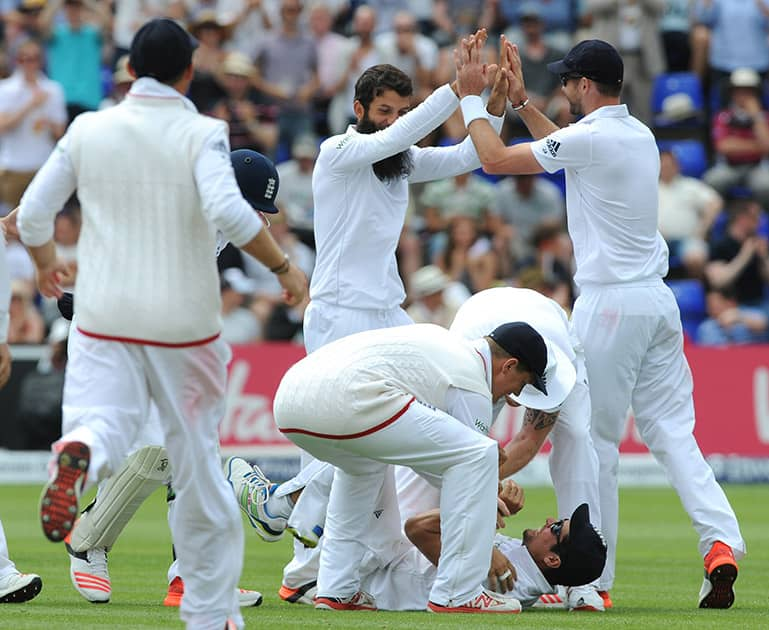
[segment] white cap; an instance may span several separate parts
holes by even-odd
[[[558,409],[572,390],[576,382],[576,371],[572,363],[563,351],[543,336],[547,349],[548,359],[544,374],[547,391],[547,395],[528,383],[523,387],[519,395],[509,394],[509,398],[527,408],[552,412]]]
[[[411,276],[409,283],[413,297],[418,298],[436,293],[446,288],[449,284],[449,279],[443,271],[435,265],[427,265],[415,271]]]
[[[758,88],[762,82],[759,74],[751,68],[737,68],[730,74],[730,83],[732,87],[737,87]]]

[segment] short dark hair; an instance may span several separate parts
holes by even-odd
[[[183,75],[192,62],[192,56],[198,42],[189,33],[173,20],[166,18],[156,18],[145,23],[137,32],[132,41],[130,50],[129,63],[138,78],[147,76],[169,85],[176,83]]]
[[[373,100],[388,90],[392,90],[402,97],[407,97],[413,95],[413,85],[410,77],[396,67],[389,64],[380,64],[368,68],[358,79],[355,86],[354,100],[359,101],[366,111]]]
[[[612,97],[619,97],[621,93],[622,89],[622,83],[616,84],[610,84],[602,83],[595,81],[597,91],[603,96]]]

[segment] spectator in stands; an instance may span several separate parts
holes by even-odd
[[[536,229],[544,223],[563,223],[565,219],[565,205],[563,195],[556,185],[544,178],[534,175],[507,176],[495,185],[493,202],[490,207],[490,231],[503,236],[513,257],[518,260],[533,254],[532,238]]]
[[[11,301],[9,309],[9,316],[10,320],[7,340],[7,344],[38,344],[42,342],[45,336],[45,328],[43,319],[36,307],[34,301],[35,291],[31,282],[16,279],[11,282]]]
[[[457,213],[450,219],[445,244],[433,256],[434,263],[453,281],[462,282],[472,294],[491,287],[498,278],[499,261],[490,239],[480,234],[477,225],[476,216]]]
[[[278,134],[277,124],[264,115],[264,108],[258,105],[256,92],[253,86],[256,76],[256,69],[247,56],[237,52],[229,52],[219,68],[221,84],[226,95],[211,108],[210,115],[228,122],[230,146],[232,150],[243,149],[251,149],[266,155],[273,155],[277,144]]]
[[[558,75],[547,70],[547,64],[560,59],[564,56],[564,52],[548,44],[544,38],[545,23],[542,17],[542,6],[528,1],[519,10],[519,24],[523,39],[519,46],[522,69],[526,78],[527,95],[533,104],[561,126],[565,126],[572,120],[568,102],[563,96]],[[517,116],[510,116],[509,120],[519,121]]]
[[[49,0],[40,16],[40,24],[46,38],[48,65],[48,72],[51,78],[63,86],[66,100],[68,116],[70,121],[82,111],[97,110],[103,98],[101,76],[101,68],[103,37],[111,21],[111,13],[106,0]],[[61,22],[55,22],[55,18],[62,7],[64,18]]]
[[[40,16],[43,8],[46,4],[46,0],[21,0],[14,10],[3,12],[2,17],[3,27],[2,50],[7,56],[11,72],[15,67],[15,60],[18,54],[18,47],[29,39],[42,41],[43,37],[40,26]]]
[[[222,306],[222,339],[231,344],[242,344],[256,342],[261,338],[262,326],[257,316],[248,307],[248,302],[256,286],[254,282],[245,276],[238,267],[224,269],[220,276],[220,286]]]
[[[300,19],[303,8],[301,0],[281,0],[281,25],[270,33],[265,39],[258,55],[257,63],[261,77],[259,88],[278,108],[278,142],[288,151],[296,138],[313,131],[312,104],[318,88],[317,67],[317,59],[314,41],[300,26]]]
[[[499,31],[494,29],[496,18],[496,6],[499,0],[434,0],[432,18],[430,28],[431,32],[424,32],[432,37],[439,47],[453,46],[459,38],[472,33],[478,28],[485,27],[490,34],[498,34]]]
[[[339,61],[344,71],[334,92],[334,96],[329,109],[329,124],[332,134],[343,133],[349,124],[355,124],[356,120],[352,107],[354,102],[355,86],[357,79],[365,69],[379,63],[379,53],[374,44],[374,32],[377,21],[377,14],[370,6],[363,4],[357,7],[353,15],[352,28],[354,34],[346,58]]]
[[[310,6],[309,21],[311,35],[315,43],[317,57],[318,91],[314,99],[315,119],[315,131],[318,135],[325,136],[331,135],[328,117],[330,104],[335,95],[344,87],[341,82],[346,69],[343,60],[347,58],[351,44],[347,38],[331,30],[333,25],[333,14],[328,5],[321,1],[317,1]]]
[[[379,35],[389,30],[394,22],[395,15],[400,11],[409,11],[410,0],[366,0],[365,4],[371,7],[375,12],[377,17],[374,34]]]
[[[427,183],[419,199],[423,206],[425,227],[429,234],[440,234],[439,245],[445,242],[446,235],[441,233],[448,228],[452,218],[459,215],[470,217],[474,222],[477,231],[487,231],[489,213],[495,197],[495,187],[487,180],[471,171],[448,178]]]
[[[573,251],[571,241],[562,220],[552,222],[542,222],[534,231],[531,241],[534,249],[533,255],[520,262],[519,267],[521,276],[531,275],[534,270],[542,276],[535,274],[531,277],[540,278],[543,286],[547,287],[545,294],[555,300],[567,310],[571,310],[575,298],[573,280]],[[538,289],[532,286],[526,287]]]
[[[747,186],[763,205],[769,207],[769,118],[769,113],[763,107],[760,99],[761,89],[761,79],[757,72],[749,68],[740,68],[733,71],[730,78],[730,101],[727,109],[719,112],[713,120],[712,134],[717,163],[703,175],[703,179],[721,194],[726,195],[733,186]]]
[[[764,76],[769,69],[769,42],[766,38],[769,34],[769,6],[765,0],[752,0],[737,2],[730,0],[697,0],[695,7],[694,20],[695,25],[692,31],[692,67],[704,79],[709,73],[710,83],[718,89],[721,95],[721,102],[725,103],[728,97],[729,79],[732,72],[739,68],[749,68]]]
[[[81,209],[77,199],[74,195],[56,216],[54,226],[54,241],[57,257],[67,262],[76,262],[76,255],[77,245],[79,238],[81,226]]]
[[[567,50],[571,48],[573,43],[573,35],[576,27],[577,17],[577,5],[589,3],[591,0],[583,0],[579,3],[569,0],[549,0],[545,2],[536,2],[539,11],[545,25],[545,38],[551,46],[561,50]],[[520,41],[520,24],[521,16],[530,9],[526,8],[527,3],[516,0],[498,0],[499,10],[507,25],[505,33],[512,42]]]
[[[714,188],[698,179],[682,175],[676,156],[672,151],[662,150],[660,154],[661,165],[659,187],[659,229],[668,244],[672,262],[679,261],[690,277],[702,278],[708,257],[707,239],[711,226],[723,207],[723,199]]]
[[[129,72],[128,67],[129,55],[123,55],[116,62],[114,71],[112,75],[112,87],[109,95],[104,98],[100,104],[99,109],[105,109],[113,106],[121,102],[127,94],[134,80],[133,75]]]
[[[624,63],[624,78],[622,92],[623,102],[627,103],[631,114],[650,126],[652,122],[651,107],[651,97],[653,80],[659,74],[665,71],[665,59],[659,28],[659,21],[664,9],[664,0],[620,0],[616,2],[608,2],[604,0],[584,0],[583,5],[584,11],[591,19],[589,37],[610,42],[620,53]]]
[[[435,72],[438,60],[438,48],[434,41],[418,32],[418,26],[415,16],[408,11],[401,10],[395,13],[391,30],[386,31],[376,37],[375,44],[379,52],[379,63],[388,63],[403,71],[412,79],[414,90],[413,105],[415,106],[430,94],[436,86],[435,79]]]
[[[691,47],[690,43],[692,15],[691,16],[692,0],[665,0],[664,11],[659,24],[664,48],[667,72],[686,72],[690,71],[691,53]]]
[[[157,17],[168,17],[176,20],[183,21],[186,13],[185,0],[117,0],[113,3],[115,11],[112,32],[112,37],[115,48],[115,59],[129,52],[131,42],[137,30],[146,22]]]
[[[61,436],[63,388],[67,361],[67,342],[70,322],[60,316],[53,324],[46,340],[47,350],[38,362],[35,370],[27,373],[20,384],[17,412],[17,422],[23,429],[24,443],[17,446],[26,450],[46,450]]]
[[[222,21],[215,10],[206,9],[197,11],[189,25],[189,30],[192,35],[197,38],[199,44],[193,55],[194,76],[189,89],[188,95],[199,110],[204,112],[209,111],[220,100],[225,97],[225,92],[222,86],[221,67],[227,55],[224,45],[231,33],[229,25]]]
[[[254,59],[258,53],[260,44],[264,39],[280,21],[279,12],[279,2],[275,0],[240,0],[240,10],[235,9],[234,15],[230,15],[231,20],[232,36],[228,44],[228,49],[247,55],[250,59]],[[229,3],[225,0],[222,4],[231,8],[238,5],[238,0]]]
[[[432,323],[448,328],[451,324],[457,311],[464,301],[470,297],[470,293],[465,286],[459,283],[452,283],[439,267],[432,265],[427,265],[414,272],[408,280],[409,292],[412,301],[406,311],[415,323]]]
[[[280,177],[280,185],[275,203],[285,215],[288,226],[295,235],[306,245],[314,250],[314,238],[313,227],[314,205],[312,193],[312,175],[314,166],[319,150],[318,140],[313,136],[307,135],[298,138],[292,146],[292,159],[277,165],[277,170]]]
[[[699,325],[696,332],[696,342],[701,345],[714,346],[766,343],[769,339],[769,317],[764,309],[740,305],[736,299],[734,290],[729,287],[714,289],[707,293],[707,306],[708,318]]]
[[[42,73],[43,61],[43,52],[39,43],[29,40],[18,48],[16,57],[17,69],[10,78],[0,81],[0,194],[0,199],[9,211],[17,207],[23,193],[36,172],[46,160],[64,131],[67,119],[63,90],[59,84],[49,79]]]
[[[706,279],[713,289],[733,288],[735,297],[739,306],[753,306],[766,308],[765,295],[765,288],[769,280],[769,247],[766,238],[757,233],[763,210],[756,201],[740,199],[732,202],[729,208],[729,218],[726,235],[711,245],[710,260],[706,268]]]

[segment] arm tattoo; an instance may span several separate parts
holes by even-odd
[[[529,409],[527,407],[524,418],[524,424],[530,424],[534,425],[535,430],[540,430],[548,428],[555,424],[558,418],[559,412],[547,412],[539,410]]]

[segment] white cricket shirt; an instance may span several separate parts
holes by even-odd
[[[405,300],[405,291],[397,270],[395,252],[407,210],[409,184],[454,176],[478,168],[480,163],[470,137],[455,146],[420,148],[412,146],[445,121],[458,108],[458,99],[449,86],[439,88],[417,107],[383,130],[369,134],[359,134],[352,125],[346,133],[331,137],[322,143],[313,174],[314,223],[317,257],[310,288],[311,299],[349,308],[386,310],[399,306]],[[406,150],[410,151],[414,166],[409,177],[391,182],[380,181],[372,169],[373,164],[385,158]],[[503,119],[489,116],[490,123],[499,131]]]
[[[574,280],[578,285],[628,283],[664,277],[668,269],[668,249],[658,230],[658,193],[659,155],[654,137],[647,127],[628,113],[625,104],[600,107],[576,123],[531,143],[533,155],[545,170],[552,173],[563,168],[566,175],[566,197],[568,230],[573,242],[577,268]]]
[[[10,275],[8,269],[6,258],[6,245],[4,232],[0,229],[0,344],[6,343],[9,324],[9,312],[11,292],[10,287]]]

